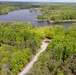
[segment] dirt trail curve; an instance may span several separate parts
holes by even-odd
[[[33,65],[37,60],[39,55],[40,55],[41,52],[45,51],[48,44],[49,44],[49,40],[50,42],[51,40],[45,38],[42,43],[41,48],[41,49],[35,56],[31,61],[24,69],[20,74],[17,75],[24,75],[30,70]]]

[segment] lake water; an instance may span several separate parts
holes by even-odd
[[[46,22],[38,22],[34,20],[37,16],[39,13],[37,12],[30,13],[29,10],[30,9],[21,9],[23,10],[18,10],[10,12],[8,13],[10,14],[0,15],[0,22],[16,22],[14,21],[19,22],[32,22],[30,23],[34,24],[35,27],[45,26],[49,26],[54,25],[52,26],[57,25],[62,25],[66,28],[74,24],[72,23],[65,23],[53,24]]]

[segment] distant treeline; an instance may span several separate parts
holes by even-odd
[[[42,13],[38,15],[37,18],[38,20],[42,20],[45,21],[45,20],[49,22],[76,22],[76,4],[69,4],[71,3],[66,4],[62,3],[64,4],[49,4],[47,5],[46,3],[46,5],[42,7],[41,12]]]
[[[31,8],[37,8],[41,6],[37,4],[28,3],[18,2],[0,2],[0,14],[7,14],[11,11],[21,9],[25,9],[28,8],[26,9]]]

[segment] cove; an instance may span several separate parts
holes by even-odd
[[[39,27],[42,26],[40,27],[48,26],[52,26],[53,24],[53,26],[57,25],[61,25],[65,27],[66,28],[73,25],[75,23],[59,23],[55,24],[46,22],[38,22],[34,20],[37,16],[37,15],[41,13],[37,12],[33,12],[31,13],[30,14],[29,9],[19,9],[21,10],[17,10],[7,13],[9,14],[1,15],[0,16],[0,22],[31,22],[35,27]]]

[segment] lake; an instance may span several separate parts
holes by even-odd
[[[61,25],[65,27],[66,28],[74,24],[72,23],[62,23],[54,24],[46,22],[38,22],[34,20],[37,16],[39,13],[40,12],[35,12],[31,13],[30,14],[29,9],[20,9],[22,10],[18,10],[10,12],[9,13],[4,15],[0,15],[0,22],[30,22],[36,27],[45,26],[49,26],[54,25],[52,26],[57,25]]]

